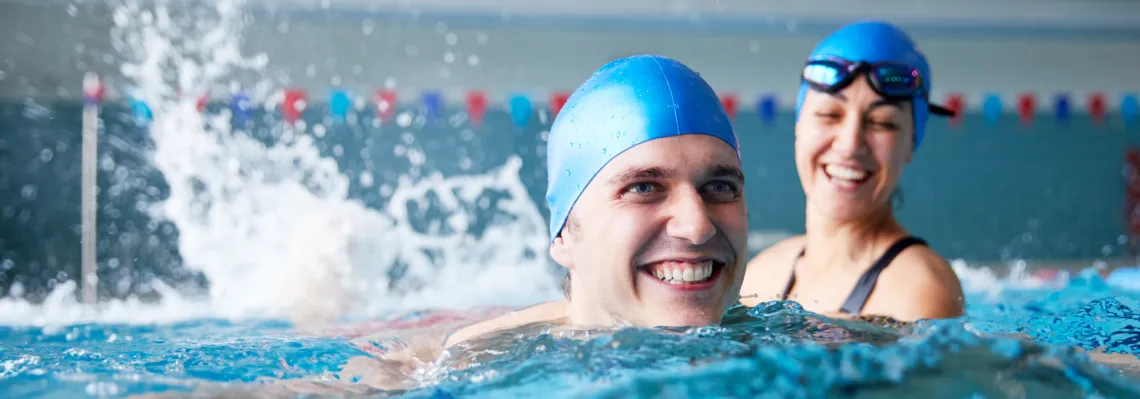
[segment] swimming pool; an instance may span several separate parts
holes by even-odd
[[[629,329],[583,332],[516,331],[477,341],[430,364],[421,365],[407,381],[408,389],[364,392],[375,397],[589,397],[842,397],[1033,398],[1123,398],[1140,396],[1140,373],[1108,369],[1073,347],[1128,355],[1134,359],[1140,344],[1140,293],[1109,286],[1091,269],[1079,275],[1047,282],[1020,275],[994,281],[987,270],[956,265],[969,292],[967,317],[904,327],[830,320],[801,311],[795,303],[773,302],[751,309],[730,309],[723,326],[688,329]],[[366,323],[350,320],[320,331],[301,332],[286,320],[204,318],[167,323],[66,323],[47,327],[9,326],[0,328],[0,389],[6,397],[118,397],[155,392],[272,397],[284,394],[280,380],[309,380],[345,395],[336,374],[352,356],[368,356],[369,334],[413,326],[416,319],[430,324],[452,321],[477,312],[438,311],[380,315]]]
[[[485,317],[504,310],[483,305],[522,305],[557,297],[557,268],[546,261],[545,223],[534,186],[542,186],[542,126],[514,128],[505,112],[488,113],[485,126],[502,126],[495,136],[469,126],[461,112],[432,122],[416,111],[398,110],[393,121],[380,121],[365,111],[352,123],[335,124],[316,106],[290,127],[271,112],[254,112],[248,125],[236,125],[227,104],[198,113],[194,103],[175,94],[200,80],[225,86],[231,70],[247,69],[264,78],[265,60],[241,55],[234,40],[187,44],[186,37],[241,38],[241,1],[218,1],[198,23],[171,30],[159,11],[131,1],[112,4],[113,38],[123,44],[117,60],[153,113],[149,127],[136,126],[128,110],[106,106],[99,168],[101,175],[101,291],[106,297],[96,308],[74,303],[74,278],[45,266],[50,294],[30,302],[10,288],[0,307],[0,397],[123,397],[137,394],[168,393],[213,397],[293,397],[306,381],[334,392],[383,397],[878,397],[1140,397],[1140,376],[1099,367],[1083,351],[1100,350],[1135,360],[1140,334],[1140,292],[1107,285],[1094,270],[1045,282],[1018,273],[998,280],[986,268],[955,265],[969,294],[966,318],[898,327],[828,320],[781,302],[730,311],[723,326],[683,330],[636,329],[586,332],[521,331],[493,337],[416,368],[403,387],[385,392],[345,388],[335,373],[351,359],[376,353],[384,332]],[[44,106],[30,99],[14,110],[23,121],[31,151],[14,151],[50,173],[67,175],[61,161],[76,154],[76,104]],[[34,203],[67,196],[65,184],[20,186],[20,200]],[[51,266],[58,241],[33,242]],[[322,328],[300,327],[296,319],[335,322]],[[34,262],[23,262],[19,270],[41,273]],[[797,213],[768,208],[766,218]],[[480,305],[474,309],[437,310],[459,304]],[[175,83],[167,72],[171,65],[179,72]]]

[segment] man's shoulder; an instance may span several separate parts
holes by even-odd
[[[557,319],[565,316],[567,301],[555,301],[543,303],[520,309],[504,315],[460,328],[447,337],[444,346],[446,348],[465,341],[498,331],[509,329],[533,323]]]

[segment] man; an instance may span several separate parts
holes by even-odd
[[[454,331],[455,324],[386,332],[366,337],[368,351],[381,357],[353,357],[339,374],[340,382],[330,386],[297,379],[282,382],[289,393],[320,393],[367,392],[372,389],[407,389],[416,364],[433,361],[443,348],[499,331],[541,322],[579,327],[635,326],[639,327],[717,325],[726,309],[738,301],[747,253],[747,217],[738,143],[730,121],[714,91],[698,74],[675,60],[658,56],[634,56],[613,61],[598,70],[574,92],[554,121],[548,141],[548,203],[550,210],[550,252],[555,261],[568,269],[567,300],[545,303],[461,328],[443,339],[447,331]]]
[[[546,198],[550,209],[551,256],[568,270],[567,300],[541,304],[461,329],[445,339],[445,347],[496,331],[542,321],[553,321],[578,326],[681,326],[718,324],[725,309],[737,302],[744,269],[748,227],[738,144],[731,122],[713,90],[698,74],[676,60],[658,56],[634,56],[613,61],[601,68],[574,92],[553,123],[548,144],[548,190]]]

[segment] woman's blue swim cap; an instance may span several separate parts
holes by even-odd
[[[678,61],[662,56],[642,55],[619,59],[602,66],[570,96],[552,124],[547,145],[548,180],[547,203],[551,213],[549,229],[551,241],[559,235],[574,204],[597,173],[610,161],[626,150],[650,140],[686,134],[704,134],[720,138],[735,150],[739,159],[739,147],[731,122],[716,93],[697,73]]]
[[[925,56],[920,52],[912,39],[901,29],[889,23],[878,21],[861,21],[844,26],[821,41],[812,52],[808,59],[824,57],[838,57],[849,61],[878,62],[897,62],[906,64],[918,70],[922,77],[923,89],[929,94],[932,80],[931,72]],[[924,136],[926,124],[931,112],[928,98],[915,96],[912,100],[915,131],[914,140],[915,149],[920,144]],[[807,84],[801,84],[796,100],[796,113],[798,118],[808,88]]]

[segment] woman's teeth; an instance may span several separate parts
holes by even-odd
[[[858,182],[863,180],[868,177],[868,173],[864,170],[835,165],[827,164],[824,169],[829,176],[836,179],[840,179]]]
[[[681,284],[699,282],[707,280],[711,277],[713,269],[713,261],[698,262],[694,263],[688,262],[663,262],[652,266],[650,271],[654,276],[663,281],[673,284]]]

